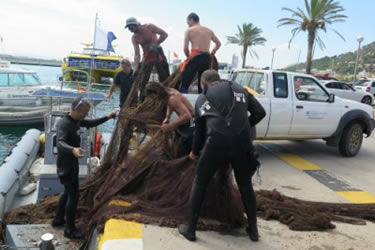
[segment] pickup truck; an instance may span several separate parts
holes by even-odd
[[[230,79],[244,87],[257,98],[266,111],[267,115],[256,127],[256,139],[261,140],[297,140],[320,139],[325,140],[328,146],[338,147],[339,152],[344,156],[349,157],[355,156],[359,151],[361,147],[364,133],[369,137],[374,129],[375,123],[374,118],[375,114],[373,108],[368,105],[340,98],[331,93],[313,76],[299,73],[264,70],[243,69],[233,72]]]

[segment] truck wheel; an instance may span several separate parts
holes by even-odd
[[[370,96],[367,96],[363,97],[363,98],[361,102],[365,104],[372,105],[372,98]]]
[[[355,123],[348,125],[344,130],[340,140],[339,146],[339,150],[340,154],[346,157],[352,157],[356,155],[359,151],[361,147],[363,139],[363,130],[360,124],[356,123]]]

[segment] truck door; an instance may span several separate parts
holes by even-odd
[[[293,101],[293,118],[290,131],[289,133],[291,137],[310,138],[317,138],[328,137],[333,134],[336,129],[336,125],[338,124],[338,120],[341,116],[340,109],[337,103],[329,103],[329,93],[315,80],[307,76],[292,76],[294,90]]]
[[[292,108],[292,98],[290,93],[292,93],[291,89],[288,84],[287,73],[282,73],[274,72],[272,75],[272,79],[270,79],[273,83],[270,93],[271,97],[271,116],[267,133],[266,138],[284,138],[289,136],[289,132],[293,114]]]

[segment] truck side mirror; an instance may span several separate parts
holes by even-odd
[[[328,102],[330,103],[334,103],[335,101],[335,94],[331,93],[330,92]]]

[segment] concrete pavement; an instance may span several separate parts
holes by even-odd
[[[262,168],[261,166],[262,185],[253,180],[255,189],[277,190],[286,195],[307,200],[333,202],[371,202],[375,197],[375,187],[374,183],[375,177],[375,135],[365,139],[360,153],[355,158],[345,158],[340,155],[336,148],[327,147],[323,141],[314,141],[292,142],[288,141],[256,142],[261,155]],[[223,235],[216,232],[206,231],[200,231],[197,235],[199,241],[192,243],[179,236],[177,229],[163,228],[151,225],[132,225],[128,227],[121,227],[125,234],[129,235],[129,230],[142,228],[141,234],[137,236],[142,244],[135,244],[133,249],[128,247],[126,249],[164,250],[185,249],[268,249],[301,249],[318,250],[325,249],[329,250],[340,249],[374,249],[375,243],[375,224],[368,222],[366,226],[358,226],[339,223],[335,223],[337,228],[333,230],[324,232],[297,232],[289,230],[286,226],[276,221],[267,221],[259,219],[259,229],[261,238],[258,243],[251,242],[243,229],[237,231],[230,235]],[[121,232],[115,230],[118,234],[116,248],[112,248],[110,236],[104,243],[102,249],[124,249],[126,240],[132,240],[121,236]],[[351,190],[355,190],[354,194],[342,195],[338,189]],[[106,230],[111,231],[109,225]]]

